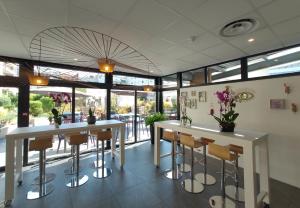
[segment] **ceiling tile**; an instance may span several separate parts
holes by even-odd
[[[23,0],[21,1],[4,1],[4,4],[6,8],[9,15],[13,15],[37,21],[55,25],[60,25],[64,24],[65,21],[67,16],[68,6],[67,0],[53,0],[49,1],[45,0]]]
[[[166,53],[164,52],[173,46],[174,46],[174,43],[168,41],[163,39],[157,38],[153,38],[144,43],[139,49],[140,50],[149,50],[156,53]]]
[[[273,2],[275,0],[250,0],[253,4],[255,7],[260,7],[269,3]]]
[[[189,13],[196,8],[197,8],[205,2],[206,0],[171,0],[157,0],[157,2],[161,3],[161,4],[166,6],[182,14],[187,14]]]
[[[195,52],[191,50],[183,47],[181,46],[176,46],[178,45],[174,46],[164,51],[162,54],[163,55],[169,58],[174,59],[180,58],[186,56],[186,55],[194,53]]]
[[[164,29],[177,19],[178,19],[179,16],[174,12],[159,4],[158,3],[151,0],[140,0],[133,9],[131,13],[124,20],[124,22],[132,25],[146,31],[147,32],[154,35],[158,34]]]
[[[80,8],[76,6],[72,5],[69,10],[68,23],[69,26],[75,26],[93,30],[102,33],[106,34],[110,34],[114,28],[115,28],[118,23],[117,22],[99,15],[95,13],[85,9]]]
[[[281,37],[289,35],[291,35],[295,34],[300,33],[300,26],[299,28],[300,22],[300,17],[293,19],[277,24],[272,26],[273,31],[279,36]],[[299,36],[299,40],[300,42],[300,38]]]
[[[21,41],[17,35],[13,33],[0,30],[0,38],[1,42],[0,47],[0,55],[5,56],[15,57],[22,58],[29,58],[27,50],[24,47]]]
[[[193,23],[186,19],[187,18],[182,17],[171,25],[164,31],[162,33],[162,37],[166,39],[175,43],[180,43],[191,39],[191,36],[199,36],[199,35],[204,33],[204,30],[202,29],[197,25]]]
[[[179,59],[187,62],[190,62],[197,65],[197,67],[200,67],[215,63],[217,63],[217,60],[211,58],[206,55],[203,54],[198,52],[198,53],[191,54],[187,56],[186,56]]]
[[[300,7],[300,1],[298,0],[277,0],[272,3],[260,8],[259,9],[259,10],[261,14],[266,20],[270,25],[272,25],[280,22],[300,15],[299,9]]]
[[[15,29],[13,25],[5,13],[0,12],[0,26],[1,30],[11,32],[15,32]]]
[[[111,35],[113,37],[117,39],[118,39],[134,48],[136,48],[140,47],[142,43],[143,43],[147,40],[150,39],[150,35],[145,32],[141,30],[127,25],[121,24],[115,29]]]
[[[278,42],[262,42],[259,44],[254,45],[256,46],[251,46],[243,48],[243,52],[244,51],[249,55],[251,55],[267,51],[280,48],[282,47],[282,44]]]
[[[133,5],[135,4],[136,0],[85,0],[71,0],[71,3],[78,6],[82,8],[84,8],[102,15],[103,16],[110,19],[120,21],[127,15]]]
[[[212,29],[221,26],[225,25],[229,21],[244,14],[248,13],[253,10],[252,6],[247,2],[243,0],[228,0],[224,1],[214,0],[209,0],[189,14],[188,15],[189,17],[202,26],[208,29]]]
[[[241,49],[242,50],[245,48],[256,48],[263,49],[262,46],[263,45],[277,45],[281,43],[271,31],[270,29],[266,28],[265,28],[243,36],[237,37],[229,41],[230,43],[236,47]],[[250,43],[249,44],[248,39],[253,38],[255,39],[255,41]],[[263,50],[267,50],[270,48],[266,48]]]
[[[289,46],[293,45],[298,44],[300,43],[300,31],[299,33],[295,33],[281,36],[279,36],[279,39],[283,42],[284,46]]]
[[[215,35],[213,34],[206,33],[196,37],[195,36],[195,40],[193,42],[192,39],[186,40],[186,41],[181,44],[186,47],[200,52],[205,49],[212,47],[221,43],[222,43],[222,40]]]
[[[243,52],[233,47],[228,44],[224,43],[223,43],[216,46],[203,50],[203,53],[208,56],[212,58],[214,58],[221,61],[224,61],[241,57],[245,55]]]

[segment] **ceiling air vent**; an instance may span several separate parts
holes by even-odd
[[[252,32],[256,29],[258,25],[258,21],[254,20],[256,19],[251,19],[249,18],[247,19],[242,19],[234,21],[226,25],[221,29],[220,34],[221,36],[226,37],[233,37],[243,35]]]

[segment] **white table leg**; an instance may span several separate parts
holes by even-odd
[[[112,128],[112,133],[111,148],[111,156],[113,160],[115,158],[114,154],[115,156],[116,144],[116,139],[117,141],[116,134],[117,136],[116,132],[118,129],[116,128]]]
[[[154,127],[154,165],[158,167],[160,166],[160,135],[161,137],[160,132],[160,128],[158,127]]]
[[[16,173],[18,177],[18,182],[20,186],[23,180],[22,162],[23,158],[23,140],[19,139],[17,140],[16,141]]]
[[[5,205],[8,206],[11,204],[12,200],[14,197],[14,168],[15,160],[14,162],[15,150],[15,140],[13,139],[7,139],[6,142],[6,158],[5,177]]]
[[[245,197],[245,207],[248,208],[257,208],[257,204],[256,195],[257,197],[256,190],[256,180],[255,161],[255,150],[253,144],[251,143],[244,147],[244,177]]]
[[[269,176],[269,164],[268,145],[268,141],[266,138],[259,146],[259,152],[260,170],[260,191],[261,193],[265,193],[267,194],[263,201],[268,204],[270,204],[270,195]]]
[[[120,164],[121,168],[122,168],[125,162],[125,126],[121,126],[120,129],[120,131],[121,133],[119,142],[120,146]]]

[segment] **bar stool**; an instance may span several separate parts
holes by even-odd
[[[211,143],[209,143],[208,146],[208,153],[220,159],[221,159],[222,163],[221,168],[221,196],[214,196],[210,197],[209,202],[210,207],[215,208],[227,208],[236,207],[236,205],[233,201],[226,197],[225,196],[225,168],[226,162],[224,161],[233,161],[237,158],[236,157],[233,153],[231,153],[228,147],[226,147],[219,145]]]
[[[202,146],[201,142],[198,141],[193,138],[192,135],[185,134],[181,133],[180,136],[180,143],[191,148],[191,167],[190,178],[185,179],[181,184],[185,191],[192,193],[201,193],[204,189],[204,187],[202,183],[194,179],[194,148],[198,148]]]
[[[225,187],[226,195],[230,198],[240,202],[244,202],[245,201],[244,196],[244,189],[240,187],[239,186],[239,178],[238,169],[239,167],[238,162],[239,156],[243,154],[243,147],[232,144],[229,144],[228,146],[230,151],[235,155],[234,166],[234,179],[235,185],[228,185]]]
[[[175,156],[176,154],[175,148],[176,144],[178,138],[176,133],[172,131],[168,131],[164,130],[163,132],[163,136],[162,138],[171,142],[172,147],[171,158],[172,162],[172,166],[171,169],[168,169],[164,171],[164,176],[168,178],[173,180],[177,180],[182,177],[182,174],[176,164]]]
[[[113,139],[112,138],[112,134],[111,130],[108,130],[104,131],[98,131],[97,133],[96,142],[97,150],[96,161],[93,163],[97,165],[97,169],[93,174],[94,177],[97,178],[104,178],[110,176],[112,173],[112,169],[110,168],[105,168],[104,165],[104,145],[105,141]],[[102,143],[102,157],[101,166],[99,166],[99,141],[103,142]]]
[[[33,186],[35,187],[27,193],[27,199],[37,199],[45,196],[51,193],[54,189],[54,188],[51,184],[47,184],[48,181],[46,179],[46,175],[45,171],[46,165],[46,149],[51,148],[52,146],[52,138],[46,137],[39,137],[32,141],[30,141],[29,147],[29,151],[39,151],[39,178],[38,176],[39,181],[37,186]],[[55,176],[56,175],[54,175],[53,180]]]
[[[99,154],[98,150],[97,146],[98,148],[97,142],[96,144],[98,132],[100,130],[90,130],[89,133],[89,137],[92,138],[93,141],[96,146],[97,144],[96,149],[97,154]],[[98,169],[99,168],[102,166],[102,159],[101,161],[98,157],[97,160],[96,160],[91,164],[92,168]],[[104,163],[105,165],[105,160]]]
[[[207,145],[211,143],[214,143],[214,140],[208,138],[202,137],[201,136],[201,141],[203,148],[203,159],[204,173],[199,173],[195,175],[195,179],[202,183],[202,184],[207,185],[212,185],[216,183],[216,179],[211,175],[207,174],[207,155],[206,148],[207,150]]]
[[[71,145],[72,151],[74,156],[73,155],[73,159],[72,170],[74,170],[74,174],[71,177],[66,184],[66,186],[72,188],[80,186],[84,184],[88,181],[88,176],[86,175],[79,175],[79,163],[80,149],[80,145],[87,142],[88,140],[88,135],[86,134],[81,134],[80,133],[76,134],[68,135],[66,139],[67,139],[68,144]],[[74,157],[75,156],[76,152],[76,161]]]

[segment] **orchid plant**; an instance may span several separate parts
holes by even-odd
[[[219,111],[220,115],[218,116],[216,116],[213,107],[210,111],[210,115],[214,117],[218,122],[222,128],[230,127],[233,128],[235,127],[235,120],[238,118],[239,114],[240,113],[236,113],[234,109],[236,107],[236,103],[238,100],[233,91],[228,87],[226,87],[226,89],[222,91],[218,91],[214,94],[217,96],[218,102],[220,106]]]
[[[51,111],[53,115],[53,116],[48,119],[51,120],[53,119],[55,124],[61,125],[62,123],[62,118],[65,118],[65,116],[63,115],[66,105],[70,103],[71,102],[71,98],[70,98],[69,94],[65,93],[59,93],[55,94],[50,94],[50,96],[54,102],[56,108],[53,108]]]

